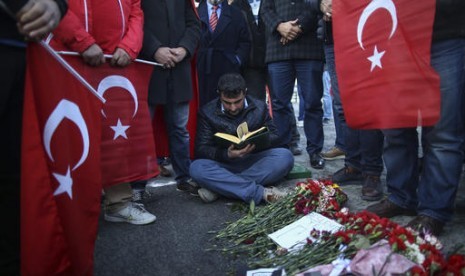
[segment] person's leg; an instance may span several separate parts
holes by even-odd
[[[359,130],[359,134],[361,158],[361,169],[364,177],[364,181],[362,191],[362,199],[370,201],[379,200],[383,194],[383,189],[380,177],[383,169],[383,162],[382,157],[384,137],[380,130]]]
[[[0,274],[7,275],[20,275],[20,179],[21,139],[24,83],[25,65],[25,49],[4,46],[0,46],[0,81],[2,88],[0,91],[0,125],[2,128],[2,134],[0,137],[0,209],[5,210],[3,218],[2,227],[0,227]]]
[[[190,140],[189,134],[187,130],[187,126],[189,110],[189,102],[184,102],[182,103],[169,103],[164,106],[164,113],[165,121],[168,133],[170,153],[171,160],[173,169],[175,173],[175,179],[178,183],[186,181],[190,178],[189,173],[189,167],[191,163],[189,146]]]
[[[114,213],[119,211],[127,207],[132,198],[132,191],[131,186],[127,183],[123,183],[115,185],[105,188],[104,189],[105,194],[104,201],[104,206],[105,212],[110,213]]]
[[[330,93],[330,77],[328,71],[324,71],[323,74],[323,120],[330,120],[333,116],[332,103],[332,99]]]
[[[276,62],[268,64],[268,70],[273,112],[273,120],[277,128],[279,139],[279,144],[282,146],[287,146],[291,140],[291,131],[290,127],[292,123],[292,117],[295,116],[289,105],[292,97],[295,81],[295,70],[291,61],[284,62]]]
[[[193,161],[190,167],[190,173],[194,181],[196,181],[201,187],[218,194],[226,197],[240,199],[246,202],[254,201],[257,205],[262,201],[264,188],[253,180],[243,178],[238,175],[237,172],[233,172],[234,167],[234,163],[229,164],[222,163],[207,159],[198,159]],[[235,163],[240,164],[240,159],[239,162],[235,162]]]
[[[267,72],[265,67],[261,68],[246,68],[243,73],[243,76],[246,82],[247,88],[247,94],[263,101],[267,100],[266,99],[266,92]]]
[[[270,184],[275,183],[287,175],[292,168],[294,163],[294,159],[291,152],[284,148],[275,148],[252,154],[248,157],[245,163],[246,169],[238,174],[242,178],[253,180],[260,185],[266,186]]]
[[[320,153],[323,145],[323,136],[322,117],[323,113],[321,100],[323,92],[322,81],[322,74],[323,64],[321,61],[305,60],[294,61],[297,74],[297,80],[300,85],[305,104],[304,129],[307,140],[307,151],[309,155],[316,153]]]
[[[418,213],[443,222],[448,222],[452,218],[455,198],[462,169],[463,153],[461,148],[464,137],[464,124],[461,112],[464,108],[463,97],[463,78],[465,39],[449,40],[433,43],[431,51],[431,65],[440,76],[441,104],[440,120],[431,128],[423,128],[424,142],[423,167],[418,188]]]
[[[289,144],[289,148],[291,151],[293,155],[300,155],[302,154],[302,150],[299,145],[300,143],[300,135],[299,131],[297,127],[297,122],[295,116],[293,116],[291,119],[290,132],[291,130],[291,140]],[[289,105],[294,115],[294,112],[295,113],[293,108],[292,103],[289,102]]]

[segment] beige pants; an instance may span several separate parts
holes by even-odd
[[[133,193],[131,188],[130,183],[122,183],[120,184],[114,185],[104,189],[105,194],[104,201],[104,207],[105,211],[111,213],[116,212],[124,208],[128,205],[132,198]]]

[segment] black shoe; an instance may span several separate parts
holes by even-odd
[[[321,157],[319,153],[315,153],[310,156],[310,165],[315,169],[323,169],[325,165],[325,160]]]
[[[383,191],[381,181],[379,176],[375,175],[366,175],[365,178],[362,189],[362,194],[361,198],[364,200],[369,201],[376,201],[381,199],[383,195]]]
[[[345,166],[345,167],[335,172],[332,176],[332,182],[337,184],[341,186],[343,185],[352,184],[359,184],[362,180],[363,182],[363,177],[362,173],[358,170],[354,168],[349,166]]]
[[[380,217],[391,218],[397,216],[403,215],[408,216],[412,216],[416,215],[416,211],[411,209],[407,209],[399,206],[393,203],[387,199],[385,199],[380,202],[369,206],[366,209],[366,210],[379,216]]]
[[[409,227],[417,231],[421,234],[431,234],[435,236],[439,236],[442,231],[444,226],[443,222],[425,215],[418,215],[418,216],[408,223],[406,227]]]
[[[176,189],[179,191],[188,192],[192,195],[194,196],[198,196],[198,191],[200,187],[199,187],[197,183],[190,179],[189,180],[185,180],[177,183],[177,185]]]

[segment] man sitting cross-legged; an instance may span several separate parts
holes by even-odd
[[[219,80],[218,87],[219,98],[208,103],[199,111],[197,134],[195,144],[195,155],[197,159],[190,166],[190,176],[202,187],[199,191],[199,195],[203,201],[207,203],[216,200],[219,194],[226,197],[240,199],[246,202],[254,201],[258,205],[261,201],[272,202],[281,198],[286,194],[275,188],[265,188],[263,187],[281,179],[291,170],[294,161],[292,153],[286,148],[275,148],[277,139],[276,128],[268,112],[266,104],[262,101],[246,96],[246,89],[245,82],[241,75],[234,73],[224,74]],[[236,149],[232,144],[228,147],[221,146],[214,137],[215,133],[220,132],[235,135],[238,125],[245,121],[251,131],[258,129],[264,126],[268,128],[270,134],[258,145],[250,144],[241,149]]]

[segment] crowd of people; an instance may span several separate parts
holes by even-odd
[[[7,131],[0,136],[0,208],[9,210],[6,226],[1,228],[0,268],[7,274],[15,275],[19,266],[19,204],[22,101],[24,82],[26,40],[36,41],[53,31],[52,45],[77,52],[88,66],[97,67],[106,61],[104,54],[113,55],[109,61],[112,66],[126,67],[137,57],[161,64],[154,68],[149,85],[148,104],[153,119],[156,110],[161,109],[167,129],[170,157],[177,189],[199,197],[206,204],[221,196],[256,203],[277,201],[286,193],[270,185],[278,182],[294,167],[293,155],[302,154],[295,137],[299,139],[296,119],[291,101],[296,81],[299,89],[301,116],[310,168],[323,169],[326,161],[344,158],[344,167],[332,174],[332,181],[341,185],[362,184],[361,198],[368,201],[380,201],[368,207],[369,211],[383,217],[406,215],[416,216],[408,223],[411,227],[438,235],[452,216],[464,158],[465,26],[465,2],[460,0],[437,0],[431,51],[431,64],[440,77],[441,112],[439,122],[431,127],[423,127],[419,139],[417,128],[378,130],[358,130],[347,126],[339,89],[332,31],[332,0],[262,0],[257,20],[247,0],[201,0],[197,4],[190,0],[123,0],[116,3],[99,0],[0,0],[0,85],[0,123]],[[105,189],[105,220],[139,225],[154,222],[156,217],[132,199],[134,194],[145,190],[145,182],[119,184]],[[238,127],[244,121],[252,131],[264,126],[269,130],[263,145],[249,144],[241,149],[231,145],[225,148],[214,140],[216,132],[235,134]],[[324,80],[330,80],[332,103],[325,111],[332,108],[337,137],[332,148],[323,153],[323,123],[328,121],[323,112]],[[190,102],[194,96],[194,77],[198,82],[199,106],[196,137],[190,137],[187,127]],[[380,177],[384,167],[387,173],[386,181],[387,195]],[[191,139],[195,140],[195,156],[191,156],[189,147]],[[196,74],[192,70],[192,64],[196,65]]]

